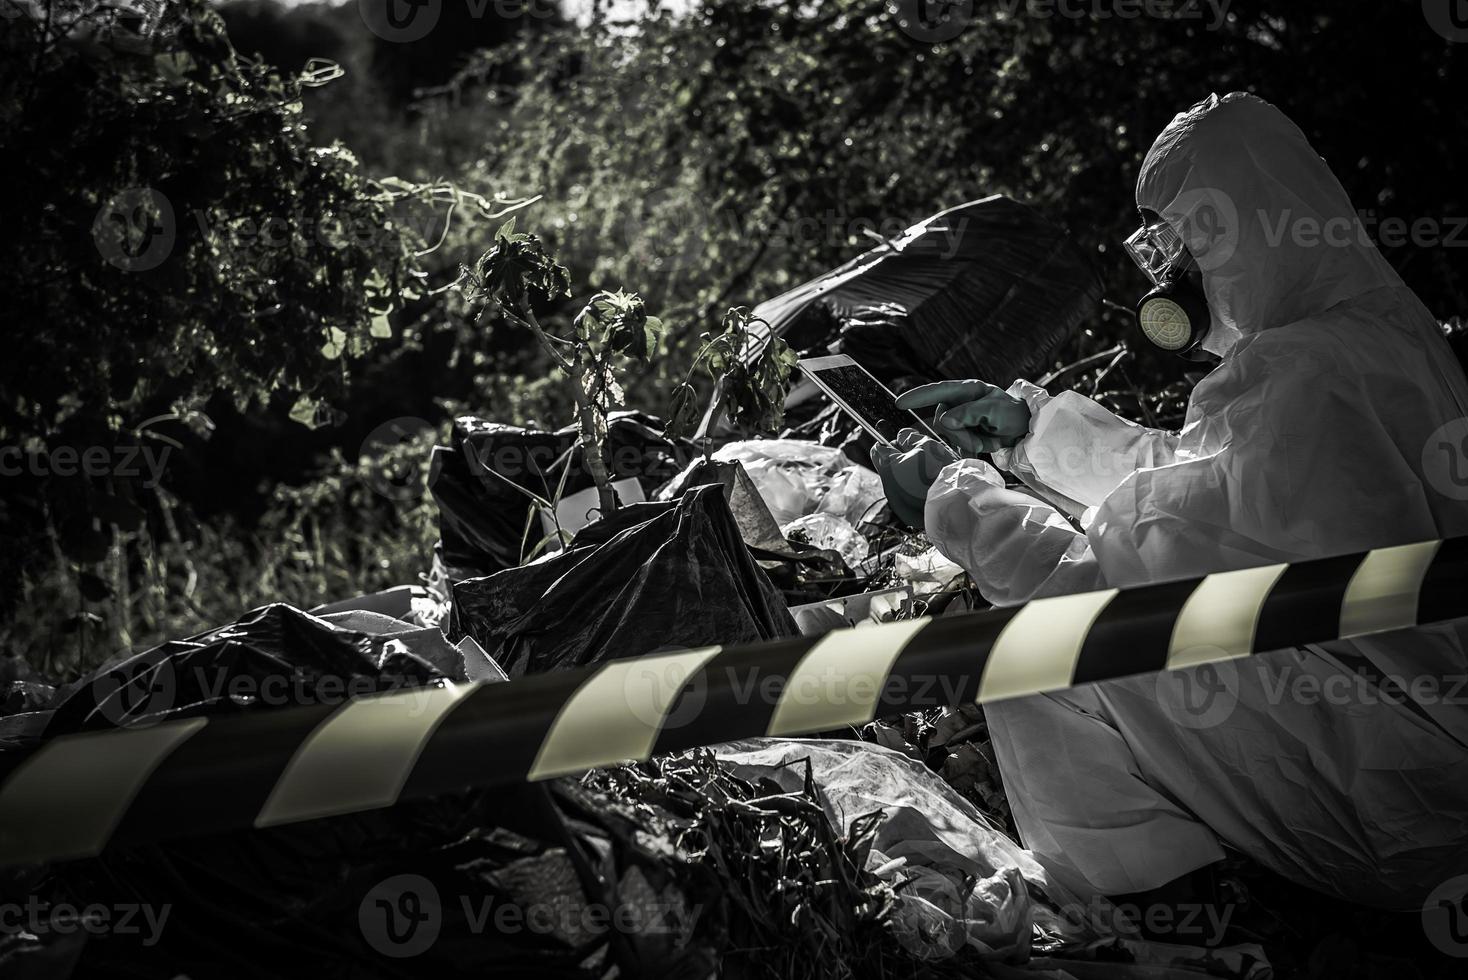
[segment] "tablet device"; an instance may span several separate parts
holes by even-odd
[[[913,428],[925,435],[944,441],[914,412],[897,408],[895,396],[880,382],[849,356],[834,355],[800,360],[798,365],[808,378],[880,443],[895,447],[897,435],[902,428]]]

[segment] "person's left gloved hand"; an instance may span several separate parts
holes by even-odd
[[[898,435],[895,448],[879,444],[872,449],[871,457],[874,467],[881,477],[889,506],[897,518],[906,526],[921,530],[924,525],[924,511],[928,490],[937,479],[942,469],[960,458],[949,446],[911,429],[903,429]]]

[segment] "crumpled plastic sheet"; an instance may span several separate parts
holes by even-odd
[[[676,499],[693,486],[717,483],[723,487],[725,495],[745,543],[751,547],[771,551],[784,551],[787,544],[765,501],[740,463],[705,460],[701,456],[656,492],[656,500],[669,501]]]
[[[899,554],[895,555],[893,573],[895,578],[910,585],[916,595],[923,596],[943,591],[965,574],[964,569],[944,556],[935,548],[931,548],[921,554],[914,556]]]
[[[890,749],[858,741],[807,739],[751,739],[714,748],[720,761],[734,766],[741,778],[771,777],[793,791],[804,781],[804,760],[808,758],[834,824],[848,830],[853,819],[880,809],[888,814],[875,839],[869,865],[897,879],[910,878],[918,882],[916,894],[924,899],[898,911],[898,935],[947,937],[907,947],[920,956],[948,955],[966,941],[987,952],[1029,946],[1032,922],[1058,946],[1080,946],[1108,934],[1101,923],[1070,922],[1050,906],[1083,908],[1077,900],[1049,877],[1041,864],[922,764]],[[970,875],[980,883],[968,896],[960,896],[960,885]],[[1049,903],[1033,902],[1031,890],[1040,892]],[[935,933],[931,919],[943,924]]]
[[[819,549],[836,551],[850,568],[858,569],[870,554],[870,544],[845,518],[829,513],[819,512],[798,518],[784,525],[780,530],[788,538],[800,533],[810,545]]]
[[[799,634],[785,603],[744,544],[719,484],[694,487],[676,502],[639,504],[623,508],[606,520],[589,525],[567,551],[526,566],[458,583],[453,590],[452,637],[471,636],[512,677],[645,655],[656,651],[761,641]]]
[[[1034,854],[1022,848],[921,762],[872,743],[821,739],[749,739],[714,747],[715,756],[743,779],[770,778],[791,792],[804,785],[806,759],[833,824],[848,832],[855,819],[878,810],[886,812],[868,859],[868,869],[894,882],[900,901],[891,923],[895,933],[910,953],[925,959],[943,959],[968,943],[984,955],[997,976],[1028,980],[1043,976],[1064,980],[1160,980],[1224,976],[1263,980],[1273,975],[1260,947],[1249,944],[1218,950],[1140,941],[1132,933],[1118,934],[1125,922],[1103,898],[1084,903],[1051,876]],[[1114,945],[1113,955],[1097,959],[1092,951]]]
[[[780,526],[813,513],[834,514],[856,527],[874,515],[877,504],[885,499],[880,477],[875,471],[852,462],[840,449],[797,440],[771,439],[727,443],[713,454],[715,461],[740,461]]]
[[[251,611],[233,623],[181,640],[172,641],[96,670],[59,692],[44,736],[187,717],[223,714],[274,707],[280,698],[294,705],[314,697],[328,699],[467,679],[463,654],[435,627],[419,627],[360,609],[319,617],[279,602]]]

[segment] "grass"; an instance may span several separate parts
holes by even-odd
[[[233,621],[248,610],[275,601],[306,608],[328,601],[424,580],[438,533],[435,507],[424,483],[429,442],[422,440],[396,447],[381,456],[350,462],[336,454],[313,481],[300,487],[277,487],[265,516],[250,528],[232,519],[200,522],[165,491],[157,491],[155,512],[141,529],[119,534],[104,561],[85,568],[67,560],[56,546],[23,577],[14,611],[0,626],[0,649],[52,683],[67,682],[110,659]]]

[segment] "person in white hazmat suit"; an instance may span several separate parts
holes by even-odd
[[[1199,288],[1200,345],[1223,360],[1195,387],[1180,434],[1141,428],[1072,391],[1053,396],[1021,380],[1004,392],[981,382],[941,382],[903,394],[903,407],[936,408],[938,423],[974,453],[984,451],[1031,490],[1009,489],[995,468],[910,431],[873,455],[895,511],[905,513],[1000,606],[1050,595],[1143,584],[1468,534],[1468,387],[1433,317],[1364,236],[1345,191],[1299,129],[1277,109],[1254,96],[1212,97],[1176,117],[1151,147],[1139,176],[1136,204],[1161,240],[1138,260],[1161,257]],[[1408,908],[1468,867],[1468,629],[1453,624],[1324,645],[992,704],[985,707],[1000,768],[1022,840],[1079,894],[1127,895],[1155,891],[1221,859],[1225,842],[1291,879],[1348,902]],[[1166,255],[1169,236],[1187,246]]]

